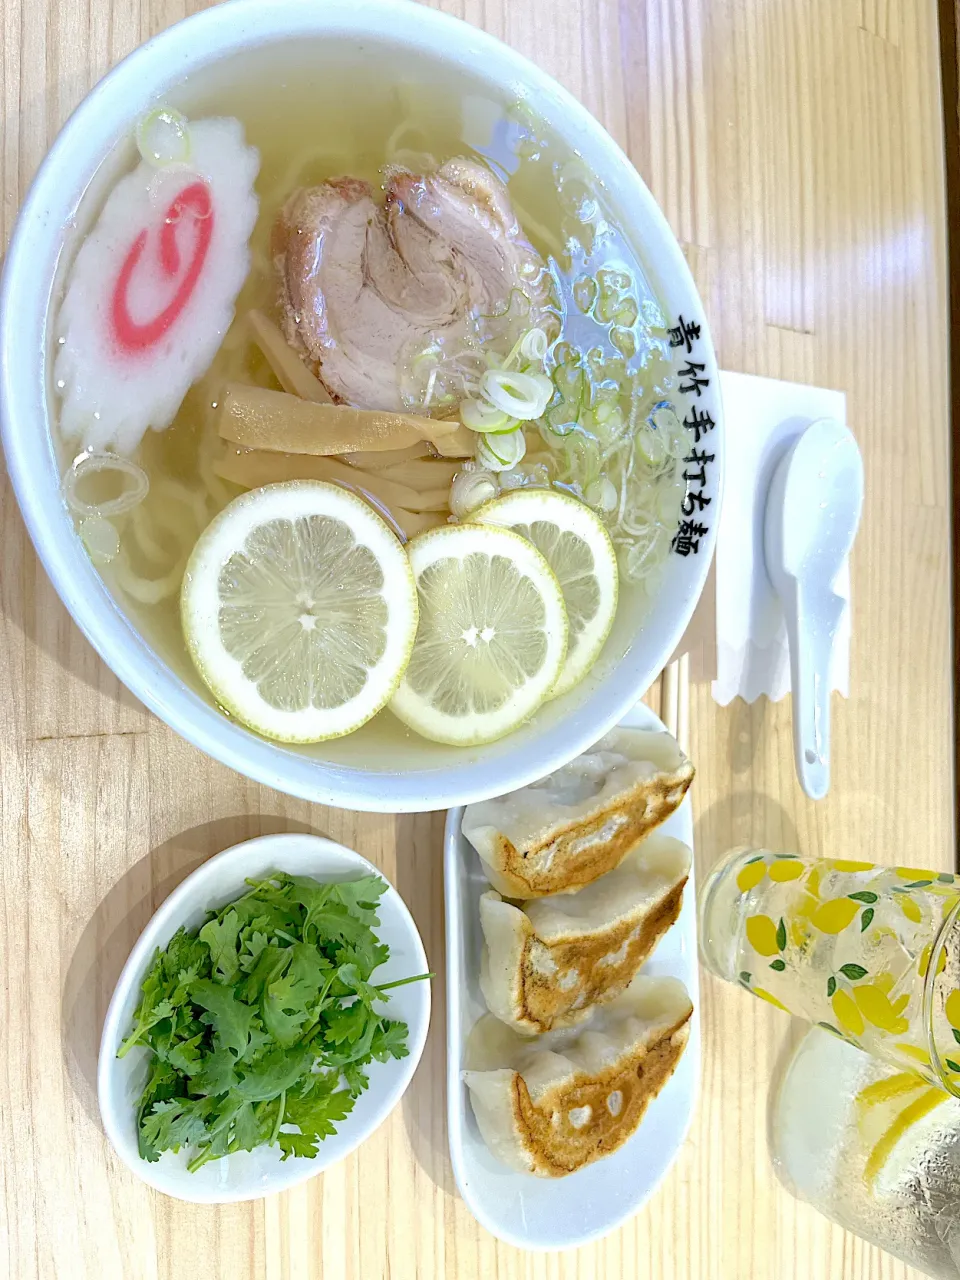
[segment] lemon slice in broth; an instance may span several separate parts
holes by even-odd
[[[393,695],[409,658],[417,628],[416,588],[406,551],[382,518],[364,500],[335,485],[313,481],[293,481],[252,490],[231,502],[201,535],[187,565],[181,595],[181,614],[186,645],[202,678],[226,710],[262,735],[285,742],[312,742],[349,734],[373,717]]]
[[[419,593],[420,624],[410,663],[391,704],[391,710],[412,729],[431,740],[458,745],[472,745],[498,740],[527,720],[553,691],[565,659],[568,624],[560,585],[543,556],[528,540],[506,529],[476,524],[448,525],[414,538],[407,546]]]
[[[473,521],[509,528],[531,541],[544,556],[561,586],[569,622],[568,650],[565,663],[552,696],[559,696],[575,687],[593,666],[614,623],[618,602],[618,571],[615,549],[603,522],[587,505],[572,496],[547,488],[519,489],[485,504],[469,518]]]

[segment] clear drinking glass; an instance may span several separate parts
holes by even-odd
[[[815,1028],[807,1033],[775,1083],[770,1110],[769,1145],[775,1169],[786,1188],[827,1217],[938,1280],[960,1280],[960,1101],[911,1072],[899,1072]]]
[[[699,896],[700,951],[709,970],[772,1004],[820,1026],[901,1070],[908,1069],[960,1097],[960,879],[954,875],[840,859],[807,859],[798,855],[739,849],[728,853],[710,873]]]

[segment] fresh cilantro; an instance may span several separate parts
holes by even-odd
[[[257,1012],[237,999],[232,988],[225,987],[208,979],[198,979],[190,986],[190,999],[206,1011],[199,1019],[213,1028],[215,1047],[232,1050],[238,1057],[243,1057],[248,1047],[251,1029]]]
[[[386,1062],[390,1058],[400,1059],[409,1055],[409,1049],[406,1042],[408,1029],[405,1023],[397,1021],[381,1021],[374,1035],[371,1047],[371,1056],[381,1062]]]
[[[199,938],[208,945],[216,977],[223,983],[231,983],[235,980],[239,968],[238,943],[240,928],[240,920],[237,911],[229,911],[222,921],[215,919],[208,921],[199,932]]]
[[[139,1045],[151,1052],[148,1079],[137,1108],[139,1150],[143,1159],[155,1162],[164,1151],[190,1150],[190,1171],[233,1152],[276,1143],[283,1157],[315,1157],[321,1141],[335,1133],[369,1083],[365,1067],[407,1055],[407,1025],[385,1017],[391,988],[432,975],[417,975],[377,985],[372,975],[390,956],[376,935],[378,903],[387,886],[377,875],[331,884],[279,873],[249,884],[246,894],[211,915],[198,931],[178,930],[165,949],[156,953],[143,983],[133,1025],[117,1056]]]

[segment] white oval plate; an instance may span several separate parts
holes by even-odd
[[[510,1170],[492,1156],[481,1137],[462,1078],[463,1056],[469,1031],[487,1010],[478,983],[483,935],[479,923],[479,898],[489,887],[477,854],[461,834],[462,807],[448,812],[445,845],[445,902],[446,906],[448,1133],[454,1175],[464,1201],[479,1222],[502,1241],[527,1250],[571,1249],[606,1235],[639,1210],[657,1188],[680,1150],[691,1122],[699,1078],[700,1042],[694,870],[692,865],[679,918],[663,938],[643,971],[648,974],[678,976],[684,983],[694,1004],[689,1042],[671,1079],[649,1106],[636,1134],[614,1154],[562,1179],[543,1179]],[[659,830],[694,846],[690,795]],[[663,723],[641,703],[623,718],[623,725],[663,731]]]
[[[157,947],[164,948],[181,924],[191,929],[202,924],[209,909],[217,908],[240,896],[246,889],[245,879],[278,870],[336,882],[372,872],[385,879],[379,869],[355,852],[322,837],[303,834],[277,834],[250,840],[212,857],[179,885],[152,917],[127,960],[108,1008],[101,1040],[98,1068],[98,1097],[105,1132],[121,1159],[139,1178],[167,1195],[197,1203],[226,1203],[260,1198],[307,1180],[346,1157],[386,1119],[407,1089],[422,1054],[429,1024],[430,986],[429,980],[397,988],[383,1007],[391,1018],[407,1022],[409,1055],[403,1060],[369,1064],[369,1088],[358,1098],[353,1111],[321,1145],[315,1158],[292,1157],[283,1162],[277,1146],[233,1154],[187,1173],[187,1154],[167,1152],[154,1164],[143,1160],[138,1154],[135,1109],[146,1079],[149,1051],[135,1048],[122,1059],[115,1057],[138,1006],[141,984]],[[427,961],[417,927],[397,891],[389,885],[379,903],[377,937],[390,948],[390,958],[377,972],[377,981],[385,982],[428,971]]]

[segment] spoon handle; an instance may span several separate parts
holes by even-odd
[[[832,655],[836,633],[846,602],[831,591],[825,596],[818,590],[814,600],[796,583],[793,608],[786,611],[791,667],[795,761],[798,778],[805,793],[812,799],[821,799],[828,793],[830,782],[830,731]]]

